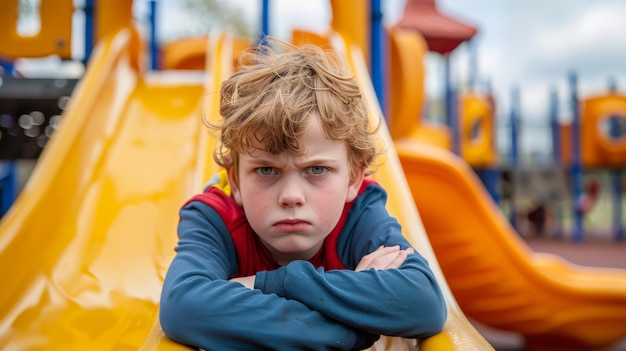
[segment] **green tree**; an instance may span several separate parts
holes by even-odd
[[[234,5],[232,1],[208,0],[183,0],[182,3],[189,15],[190,19],[186,35],[193,35],[205,33],[209,33],[213,28],[223,28],[230,31],[234,35],[254,40],[255,36],[255,32],[254,28],[258,27],[257,23],[251,23],[247,21],[242,14],[241,9]],[[248,0],[251,1],[261,1],[259,0]]]

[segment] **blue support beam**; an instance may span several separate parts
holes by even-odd
[[[386,90],[386,83],[385,78],[387,75],[385,68],[387,67],[386,56],[387,51],[386,46],[386,40],[383,19],[382,4],[382,0],[371,0],[371,45],[370,56],[372,81],[380,105],[384,115],[386,116],[386,98],[385,94]]]
[[[158,5],[156,0],[149,0],[149,11],[150,33],[150,52],[151,64],[150,66],[152,70],[156,70],[160,69],[159,54],[159,48],[157,30],[157,23]]]
[[[580,137],[580,114],[578,92],[578,78],[576,73],[572,71],[569,74],[570,101],[572,113],[571,138],[572,162],[571,167],[573,204],[574,223],[573,227],[572,238],[575,242],[582,242],[584,234],[584,222],[583,224],[584,215],[578,207],[579,200],[583,195],[583,179],[581,158]]]
[[[17,161],[13,160],[9,160],[0,162],[0,218],[9,210],[18,194],[17,185],[18,181],[17,170]]]

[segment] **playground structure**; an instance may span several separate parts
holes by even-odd
[[[522,334],[529,350],[598,350],[609,349],[611,345],[624,336],[625,328],[616,326],[625,324],[623,313],[626,296],[626,272],[603,269],[590,270],[570,264],[557,257],[532,253],[510,224],[502,215],[492,196],[484,189],[470,166],[476,167],[487,166],[496,160],[493,132],[493,103],[486,97],[468,94],[461,99],[460,132],[461,157],[451,154],[430,138],[418,138],[419,132],[395,138],[395,146],[431,244],[460,306],[470,317],[489,326]],[[424,71],[411,67],[404,68],[401,63],[410,60],[392,57],[402,53],[415,57],[423,57],[425,45],[406,46],[404,52],[392,48],[390,61],[394,63],[391,78],[412,81],[424,80],[416,74]],[[403,108],[413,108],[412,115],[421,115],[413,101],[422,101],[422,89],[407,90],[395,103],[404,103]],[[399,122],[394,119],[403,116],[391,113],[390,126]],[[408,83],[392,81],[392,86]],[[409,32],[403,40],[411,41]],[[428,133],[429,126],[421,132]],[[454,205],[454,215],[449,211]],[[391,110],[403,110],[392,106]]]
[[[609,169],[611,173],[611,192],[613,196],[613,237],[620,241],[624,239],[624,228],[622,212],[622,194],[624,190],[622,186],[622,172],[626,167],[626,95],[618,93],[616,87],[611,86],[605,94],[580,99],[577,86],[578,80],[575,74],[571,73],[569,79],[573,116],[571,123],[560,124],[553,122],[553,126],[559,126],[559,130],[552,133],[561,137],[555,139],[554,144],[561,142],[560,147],[555,145],[555,160],[571,168],[574,189],[573,190],[575,221],[573,237],[577,240],[582,240],[584,232],[583,223],[584,209],[584,202],[592,195],[583,190],[582,174],[584,169]]]
[[[439,14],[434,0],[412,0],[407,2],[404,14],[393,30],[418,31],[421,38],[412,38],[392,32],[389,37],[391,54],[390,81],[400,81],[398,74],[407,74],[415,78],[406,84],[413,89],[394,83],[389,86],[391,103],[388,111],[392,138],[415,138],[454,152],[465,160],[479,176],[494,200],[502,205],[501,199],[507,197],[511,223],[519,230],[518,218],[522,213],[530,216],[533,209],[542,209],[549,204],[553,211],[554,235],[558,237],[564,236],[562,213],[571,214],[571,236],[573,241],[583,241],[585,234],[583,219],[597,201],[597,179],[591,179],[586,185],[583,176],[586,170],[609,170],[611,179],[603,190],[612,196],[612,237],[620,242],[624,238],[623,205],[624,183],[622,173],[626,166],[626,95],[620,94],[612,83],[606,93],[579,99],[576,74],[571,72],[569,79],[570,92],[568,97],[572,110],[572,122],[559,121],[558,101],[553,101],[546,116],[552,130],[553,156],[549,166],[521,165],[519,91],[514,91],[508,120],[510,147],[508,158],[500,156],[496,143],[497,119],[494,99],[490,92],[480,93],[474,90],[474,79],[470,79],[469,90],[458,93],[450,80],[449,53],[463,42],[470,41],[476,33],[476,28]],[[425,118],[423,97],[416,97],[425,89],[419,82],[424,72],[412,62],[404,63],[395,58],[399,50],[411,50],[422,58],[427,50],[442,55],[445,65],[445,100],[443,105],[446,125],[434,124]],[[503,178],[508,178],[507,191],[501,185]],[[402,112],[395,105],[400,105],[411,113]],[[398,103],[408,98],[415,99],[410,103]],[[402,48],[396,43],[400,40],[404,41]],[[402,71],[397,68],[401,65],[405,66]],[[553,94],[552,99],[559,99]],[[414,116],[419,116],[417,123]]]
[[[623,208],[623,172],[626,167],[626,138],[623,127],[626,123],[626,106],[624,102],[626,96],[620,93],[612,85],[606,92],[580,99],[578,92],[578,79],[575,72],[569,72],[569,92],[566,97],[570,108],[569,119],[564,121],[559,110],[559,98],[556,91],[550,92],[550,105],[543,125],[532,125],[534,134],[538,126],[550,131],[551,153],[544,156],[544,161],[538,160],[531,163],[521,161],[519,133],[522,128],[520,105],[520,93],[517,89],[513,91],[511,109],[508,119],[510,150],[508,161],[500,167],[507,170],[506,178],[510,181],[515,193],[524,195],[509,195],[511,211],[510,220],[517,227],[515,206],[514,202],[530,202],[552,212],[554,224],[551,235],[558,238],[564,237],[566,232],[570,234],[572,240],[578,242],[585,240],[589,231],[584,228],[584,219],[599,201],[601,191],[604,196],[604,211],[612,214],[612,220],[605,215],[600,228],[595,228],[601,232],[607,232],[616,241],[622,241],[624,237]],[[570,224],[567,230],[563,229],[563,213],[568,214]],[[611,202],[612,211],[606,209]]]
[[[0,342],[1,347],[83,349],[88,348],[160,350],[186,349],[163,336],[156,318],[159,289],[175,243],[175,226],[178,207],[216,171],[210,153],[212,141],[202,128],[201,117],[218,118],[216,92],[222,79],[229,74],[238,42],[220,33],[190,48],[196,54],[170,61],[172,67],[182,68],[202,63],[205,72],[147,71],[143,39],[133,29],[129,1],[96,2],[98,24],[97,44],[86,73],[77,86],[63,118],[63,125],[46,147],[27,186],[0,224],[0,265],[16,267],[5,276],[5,288],[0,295]],[[618,314],[626,305],[626,272],[603,270],[589,271],[554,259],[534,256],[501,220],[497,208],[462,160],[448,152],[452,140],[444,129],[431,128],[432,132],[412,126],[410,117],[417,105],[403,106],[392,102],[389,110],[406,112],[393,115],[405,117],[409,134],[399,138],[385,129],[380,134],[389,151],[384,164],[374,175],[389,192],[389,211],[398,218],[412,244],[429,259],[445,291],[450,316],[443,332],[419,343],[420,350],[487,350],[491,348],[466,319],[464,313],[488,325],[525,334],[529,348],[554,350],[559,346],[584,349],[605,347],[625,336],[623,316]],[[328,34],[300,33],[304,39],[331,43],[346,56],[363,88],[373,112],[381,114],[367,67],[367,4],[332,1],[333,19]],[[397,49],[390,49],[391,61],[409,63],[424,52],[424,38],[417,33],[394,28],[389,31]],[[383,338],[375,349],[403,350],[413,348],[409,340]],[[429,201],[449,198],[460,204],[458,221],[452,220],[449,205]],[[401,70],[388,75],[423,82],[419,68],[411,75],[401,73],[404,66],[391,65]],[[521,322],[510,319],[516,316],[507,302],[514,303],[516,309],[536,311]],[[420,90],[400,89],[409,95],[399,102],[424,101]],[[505,293],[495,298],[485,294],[496,286]],[[528,289],[537,281],[544,285],[543,291]],[[425,145],[424,139],[446,146],[437,148]],[[389,87],[410,85],[396,78]],[[582,296],[591,301],[587,307],[577,303]],[[533,328],[537,321],[546,318],[545,326]],[[205,60],[186,60],[199,53]],[[480,279],[487,268],[495,272]],[[390,117],[390,127],[394,126],[395,117]],[[512,270],[501,269],[506,262]],[[502,250],[502,257],[491,254]],[[526,298],[511,298],[515,293]]]
[[[1,348],[128,349],[186,349],[163,336],[157,323],[158,299],[163,276],[173,254],[178,208],[191,194],[200,191],[202,185],[215,170],[210,151],[212,143],[202,125],[201,117],[218,118],[217,95],[219,84],[232,67],[232,41],[224,36],[211,37],[206,73],[171,71],[147,72],[144,44],[133,28],[130,16],[119,16],[120,12],[131,11],[128,1],[107,1],[104,10],[95,5],[99,28],[107,28],[90,58],[86,74],[80,81],[64,114],[63,125],[45,148],[28,183],[0,225],[1,244],[0,261],[3,267],[15,267],[4,276],[6,284],[1,295],[0,342]],[[459,309],[445,284],[422,228],[394,154],[390,152],[386,164],[377,174],[377,180],[390,188],[390,210],[399,218],[416,248],[429,258],[446,292],[450,316],[444,332],[421,342],[420,350],[490,349],[489,345],[473,328]],[[371,92],[361,48],[349,34],[341,35],[346,44],[340,48],[349,59],[365,90]],[[409,341],[384,339],[378,344],[395,349],[408,349]],[[125,25],[106,25],[109,19],[117,24],[120,17],[128,19]]]

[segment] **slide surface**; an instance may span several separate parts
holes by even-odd
[[[146,74],[137,66],[139,41],[135,33],[127,29],[99,47],[89,64],[88,71],[75,92],[63,118],[62,126],[45,150],[24,190],[0,225],[0,264],[3,280],[0,296],[0,349],[25,350],[33,349],[76,350],[108,349],[113,350],[137,349],[150,330],[156,315],[163,275],[173,255],[178,209],[191,192],[200,188],[199,180],[207,150],[201,147],[206,133],[201,121],[202,99],[207,94],[200,75]]]
[[[397,140],[395,145],[414,199],[440,266],[457,301],[466,315],[489,326],[523,334],[530,350],[596,350],[605,349],[626,336],[626,271],[617,269],[599,269],[577,266],[553,255],[533,253],[514,230],[467,164],[450,152],[412,140]]]
[[[4,286],[0,291],[0,349],[43,350],[81,350],[96,349],[119,350],[170,350],[187,349],[164,337],[157,320],[158,302],[163,277],[174,252],[179,207],[190,195],[199,191],[203,183],[215,170],[211,156],[211,141],[201,121],[204,113],[210,118],[216,115],[218,82],[230,68],[232,56],[223,40],[215,48],[207,75],[172,73],[145,73],[138,64],[141,44],[136,33],[128,29],[102,43],[94,53],[86,75],[80,83],[64,116],[63,125],[47,147],[23,192],[0,224],[0,264]],[[449,319],[443,332],[420,343],[420,350],[487,350],[491,348],[469,323],[461,312],[445,282],[424,232],[386,130],[382,136],[391,149],[388,159],[376,174],[376,179],[389,189],[389,210],[398,217],[414,245],[429,259],[443,287],[449,307]],[[372,350],[405,350],[414,348],[415,341],[384,337]],[[359,51],[347,49],[353,63],[363,83],[368,81]]]

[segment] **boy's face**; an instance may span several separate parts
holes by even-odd
[[[279,264],[284,265],[293,260],[311,258],[321,247],[325,238],[337,224],[345,203],[354,200],[361,185],[364,171],[361,171],[357,181],[350,182],[350,169],[346,144],[341,142],[330,140],[325,137],[318,117],[313,114],[303,136],[299,141],[306,151],[302,156],[287,152],[275,155],[262,151],[261,145],[251,154],[240,154],[238,162],[238,183],[235,183],[234,168],[229,173],[234,200],[243,207],[248,220],[251,226]]]

